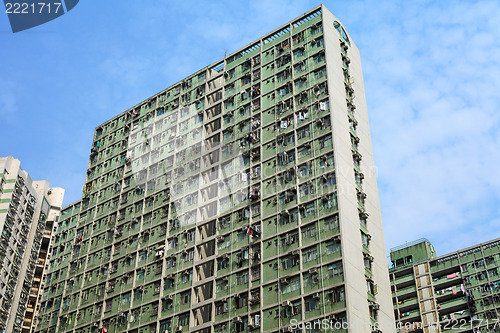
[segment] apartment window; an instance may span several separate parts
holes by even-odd
[[[341,262],[337,262],[339,263],[335,263],[328,266],[328,274],[330,279],[338,276],[342,276],[343,274],[343,267]]]
[[[340,287],[332,290],[328,293],[331,293],[332,301],[332,302],[336,303],[345,301],[345,294],[344,287]]]
[[[309,249],[303,250],[303,255],[302,253],[304,263],[312,261],[317,260],[317,251],[316,247],[314,247]]]
[[[311,163],[305,163],[307,164],[303,164],[298,167],[299,171],[300,178],[301,177],[303,177],[308,176],[312,174],[312,170],[310,164]]]
[[[248,75],[243,77],[242,77],[241,81],[242,85],[241,83],[242,86],[249,84],[251,81],[250,77]]]
[[[318,33],[323,31],[323,29],[322,24],[317,24],[319,25],[312,26],[310,32],[311,30],[311,35],[314,35]]]
[[[315,214],[315,207],[314,202],[310,202],[306,204],[305,204],[304,208],[302,211],[302,217],[306,217],[311,216]]]
[[[311,298],[309,298],[304,301],[305,308],[305,312],[308,312],[313,311],[317,309],[318,303],[315,299]]]
[[[321,36],[321,38],[317,38],[317,39],[313,41],[312,46],[318,48],[323,46],[324,44],[324,40]]]
[[[236,307],[238,309],[249,306],[248,305],[248,294],[246,293],[243,294],[235,296],[237,302]]]
[[[328,255],[339,252],[341,249],[341,244],[337,242],[330,242],[326,244],[326,251],[327,255]]]
[[[316,226],[317,225],[313,224],[302,229],[302,238],[303,240],[316,237]]]
[[[278,159],[278,165],[282,166],[286,165],[291,162],[295,161],[295,152],[293,151],[288,151],[290,152],[286,152],[279,154]]]
[[[305,110],[304,111],[300,111],[296,113],[297,120],[298,122],[307,121],[305,120],[309,119],[309,111]],[[308,130],[304,133],[303,131],[300,138],[299,136],[299,139],[306,137],[303,135],[306,134],[305,135],[309,136],[309,127],[304,127]],[[299,129],[297,133],[299,135]]]
[[[181,118],[182,118],[188,115],[189,113],[189,109],[188,107],[184,107],[180,109],[181,113],[180,114]]]
[[[295,75],[299,75],[303,73],[306,69],[306,65],[305,61],[302,62],[294,66],[295,74]]]
[[[225,91],[226,95],[230,95],[235,92],[234,83],[229,85],[228,84],[225,88]]]
[[[299,157],[305,157],[311,154],[311,150],[310,145],[303,145],[298,148],[298,153]]]
[[[325,57],[324,53],[320,53],[316,55],[313,58],[315,64],[317,64],[323,62],[324,62],[325,58]],[[318,47],[322,45],[322,42],[319,46],[317,43]]]
[[[289,62],[290,64],[291,57],[289,56],[284,56],[280,58],[276,61],[276,64],[277,68],[280,68],[287,65]]]
[[[185,238],[186,242],[191,242],[195,240],[195,231],[194,229],[192,230],[187,231],[186,235],[185,233]]]
[[[227,326],[227,324],[224,324],[220,325],[214,327],[214,332],[217,333],[228,333]]]
[[[221,279],[216,282],[216,292],[221,292],[226,291],[226,290],[228,286],[228,281],[223,279]]]
[[[322,79],[320,78],[326,77],[326,68],[322,68],[316,71],[314,71],[314,78],[317,80]]]
[[[216,302],[215,308],[216,316],[219,315],[223,314],[228,312],[228,306],[227,302],[218,302],[217,304]]]
[[[324,219],[325,227],[326,231],[337,231],[339,228],[338,214],[334,216],[330,217]]]
[[[182,326],[189,326],[189,321],[190,317],[189,313],[186,313],[179,315],[179,325]]]
[[[144,278],[144,273],[145,273],[143,269],[139,269],[141,270],[137,270],[136,275],[136,280],[139,281],[143,280]]]
[[[134,301],[142,300],[143,292],[142,287],[138,288],[134,291]]]
[[[160,323],[160,331],[162,332],[166,332],[170,330],[171,326],[171,319],[167,319],[169,320],[162,320]],[[164,310],[166,310],[165,308]]]
[[[301,314],[301,311],[302,305],[300,300],[298,301],[293,302],[291,307],[284,307],[282,310],[282,314],[283,318],[288,318]]]
[[[333,154],[329,154],[320,157],[320,167],[323,168],[334,165],[334,158]]]
[[[332,145],[332,138],[331,136],[327,136],[319,139],[318,142],[321,150],[327,147],[331,147]],[[328,119],[327,120],[326,118],[325,123],[328,123]]]
[[[164,280],[164,290],[167,290],[173,288],[174,284],[174,281],[172,279],[166,278]]]
[[[217,245],[219,250],[225,249],[226,248],[230,246],[230,237],[228,236],[224,236],[224,238],[222,240],[218,241]]]
[[[281,293],[284,294],[285,294],[296,291],[296,290],[300,290],[301,285],[300,284],[300,279],[296,278],[290,280],[288,284],[284,285],[282,283],[281,288]]]
[[[186,282],[192,281],[192,270],[189,270],[182,273],[182,283],[188,283]]]
[[[127,293],[122,295],[122,297],[121,302],[123,306],[128,306],[129,303],[130,305],[131,299],[131,292],[129,292]]]
[[[248,234],[246,232],[242,231],[243,232],[238,232],[237,235],[237,241],[240,242],[245,241],[243,240],[247,239]]]
[[[322,176],[321,181],[323,187],[327,187],[336,185],[336,178],[335,173],[330,173],[330,174]]]
[[[300,197],[302,197],[310,195],[314,195],[315,191],[314,184],[311,182],[307,182],[309,183],[304,184],[299,187],[300,195]]]
[[[299,257],[293,255],[291,256],[285,257],[285,258],[281,260],[281,265],[283,270],[286,270],[294,267],[299,264]]]
[[[279,95],[281,96],[285,96],[290,93],[290,87],[287,85],[283,87],[278,90]]]
[[[219,258],[217,261],[217,270],[221,270],[225,269],[229,267],[229,260],[226,258]]]
[[[361,232],[361,235],[363,246],[368,247],[369,247],[370,237],[370,236],[363,232]]]
[[[310,287],[318,284],[319,282],[319,277],[318,273],[313,273],[315,274],[309,274],[304,276],[304,283],[306,287]]]
[[[237,285],[240,285],[247,284],[249,280],[249,273],[247,272],[242,272],[237,274]]]
[[[183,254],[184,258],[184,262],[188,262],[193,260],[194,258],[194,249],[191,249],[187,251]]]
[[[332,193],[334,194],[326,195],[322,201],[324,210],[325,209],[335,209],[338,207],[337,204],[337,197],[336,193]]]
[[[189,304],[191,299],[191,291],[188,291],[181,293],[180,298],[181,305],[185,304]]]
[[[175,257],[174,258],[170,258],[166,260],[166,265],[167,269],[171,268],[176,266],[176,262]]]
[[[177,238],[173,238],[168,240],[168,247],[169,251],[170,249],[174,249],[177,245]]]
[[[297,59],[301,57],[305,54],[304,50],[305,49],[301,47],[297,49],[293,52],[294,59]]]
[[[298,242],[298,232],[292,232],[280,237],[281,238],[281,245],[282,247],[289,246],[293,244]]]
[[[372,261],[368,258],[364,258],[364,264],[365,268],[369,269],[370,271],[372,268]]]

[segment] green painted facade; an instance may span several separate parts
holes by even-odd
[[[495,240],[442,256],[436,257],[434,249],[428,240],[422,239],[391,250],[391,259],[393,266],[390,270],[390,276],[393,299],[395,319],[400,332],[498,332],[498,316],[500,312],[500,239]]]
[[[129,332],[140,333],[165,332],[291,332],[291,322],[346,321],[346,304],[335,172],[321,9],[315,9],[244,49],[198,72],[98,127],[95,132],[82,200],[65,208],[62,212],[53,246],[36,332],[57,333]],[[340,37],[342,53],[335,56],[344,60],[346,99],[353,100],[349,84],[348,43]],[[354,118],[354,107],[351,103],[350,117]],[[375,291],[368,296],[375,301]],[[367,264],[366,275],[372,274]]]

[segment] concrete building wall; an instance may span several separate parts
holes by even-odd
[[[335,19],[323,6],[319,6],[97,127],[94,134],[82,201],[62,211],[36,332],[87,332],[91,331],[128,332],[186,331],[202,333],[215,332],[304,332],[319,324],[341,325],[339,332],[367,332],[369,325],[388,317],[388,285],[383,239],[371,150],[359,55],[353,43],[334,26]]]
[[[397,327],[408,332],[496,332],[500,306],[500,238],[445,255],[436,257],[434,250],[429,241],[422,239],[403,246],[391,249],[391,258],[396,259],[389,272],[394,306],[394,316]],[[419,259],[412,262],[397,261],[397,259],[410,256]],[[424,257],[425,252],[429,257]]]
[[[9,156],[0,158],[0,171],[2,178],[1,182],[0,225],[2,229],[2,238],[1,243],[2,261],[0,289],[1,298],[0,329],[9,332],[28,332],[30,323],[24,321],[25,315],[31,318],[36,308],[31,299],[32,286],[36,273],[39,254],[42,245],[47,218],[51,207],[50,201],[52,197],[48,196],[49,186],[48,181],[32,181],[28,174],[20,168],[20,161]],[[61,206],[64,190],[57,188],[53,191],[57,194],[57,199],[53,200],[54,207]]]

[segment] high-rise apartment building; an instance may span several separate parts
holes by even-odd
[[[392,265],[390,275],[393,299],[395,319],[400,332],[500,332],[500,325],[498,318],[500,311],[500,238],[448,254],[437,257],[433,247],[427,239],[421,239],[390,250]]]
[[[33,318],[43,286],[43,276],[45,268],[54,225],[61,209],[64,192],[62,188],[50,188],[48,181],[32,181],[28,174],[20,168],[20,161],[10,156],[0,158],[0,227],[2,231],[0,242],[0,332],[31,332]]]
[[[339,21],[321,5],[215,63],[201,70],[97,127],[94,136],[82,200],[64,209],[56,239],[37,328],[37,332],[136,332],[319,332],[332,325],[331,331],[370,332],[375,322],[394,325],[389,280],[359,53]],[[395,332],[389,326],[383,332]]]

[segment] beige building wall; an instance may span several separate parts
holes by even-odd
[[[350,135],[350,126],[345,86],[342,78],[344,77],[339,32],[334,25],[335,21],[340,22],[333,14],[323,8],[323,26],[325,38],[325,50],[328,64],[327,70],[331,109],[334,149],[338,189],[340,223],[342,237],[348,320],[351,326],[351,332],[367,332],[367,325],[371,324],[367,294],[366,279],[364,267],[364,260],[359,218],[358,203]],[[395,332],[389,280],[387,272],[388,268],[376,177],[376,168],[373,156],[367,108],[365,97],[361,63],[359,51],[351,38],[347,53],[350,60],[349,71],[354,92],[355,118],[357,122],[356,133],[359,138],[358,150],[362,157],[360,165],[364,177],[363,182],[363,191],[366,195],[365,207],[368,214],[367,227],[371,240],[369,246],[370,253],[373,258],[372,269],[373,281],[377,288],[376,302],[380,307],[377,320],[384,332]]]
[[[45,228],[48,220],[54,221],[61,207],[65,189],[59,188],[50,188],[49,181],[33,181],[27,172],[20,168],[21,162],[12,156],[0,158],[0,173],[2,173],[0,199],[0,226],[1,230],[12,230],[9,239],[2,240],[2,245],[6,251],[7,255],[16,253],[20,255],[14,266],[5,264],[10,261],[9,257],[4,263],[0,275],[0,292],[5,299],[5,293],[12,294],[12,301],[2,300],[0,317],[0,329],[4,329],[8,332],[29,332],[31,328],[25,321],[25,315],[29,312],[34,312],[36,308],[36,298],[34,304],[30,295],[39,257],[39,253],[43,245]],[[32,210],[32,217],[28,219],[27,212]],[[24,229],[27,231],[25,235],[20,232]],[[7,223],[9,225],[8,229],[4,229]],[[15,279],[10,279],[10,276],[15,276]],[[46,242],[50,243],[50,237]]]

